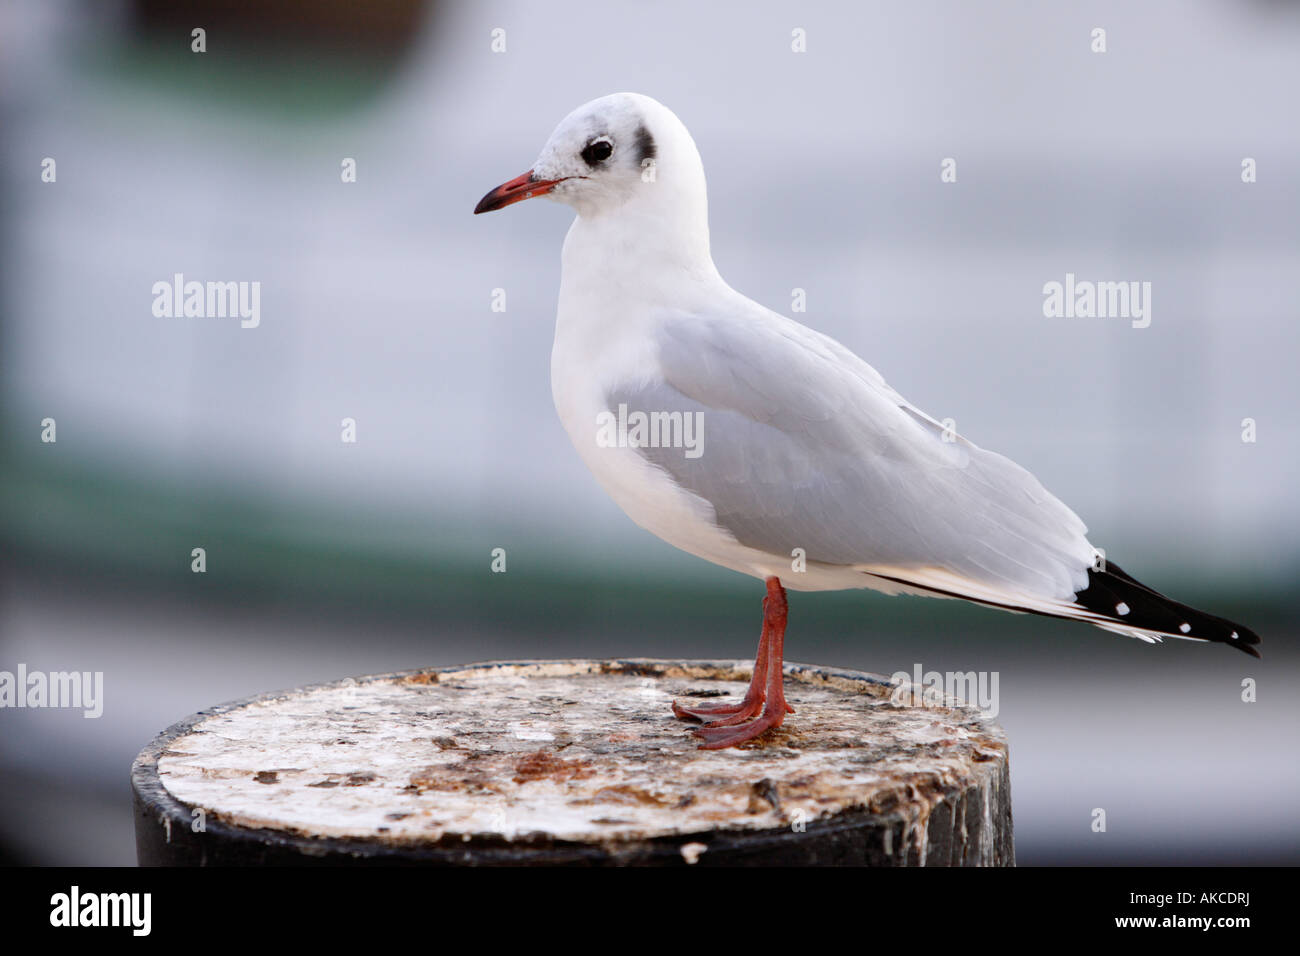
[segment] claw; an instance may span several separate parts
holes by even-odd
[[[739,703],[702,704],[689,706],[683,706],[674,700],[672,707],[675,716],[679,719],[688,719],[707,722],[724,717],[730,717],[747,711],[752,708],[752,716],[757,714],[762,705],[761,698],[756,702],[751,702],[748,697]]]
[[[782,724],[786,715],[795,711],[785,700],[783,692],[783,649],[787,612],[786,594],[777,576],[767,578],[767,595],[763,601],[764,619],[754,670],[745,698],[738,703],[701,704],[688,706],[673,702],[673,713],[677,718],[700,721],[704,725],[693,730],[693,734],[705,741],[699,748],[710,750],[721,749],[747,742]]]
[[[782,724],[785,714],[781,712],[771,712],[765,711],[761,716],[737,726],[725,727],[706,726],[693,730],[694,735],[704,740],[698,749],[709,750],[722,749],[750,741]]]

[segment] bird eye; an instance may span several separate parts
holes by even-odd
[[[608,138],[602,137],[592,141],[582,150],[581,155],[584,160],[590,167],[609,158],[613,151],[613,144]]]

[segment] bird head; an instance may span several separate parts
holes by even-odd
[[[653,202],[667,206],[684,200],[704,203],[704,175],[699,155],[688,131],[672,112],[650,97],[633,93],[618,93],[596,99],[577,108],[557,125],[530,170],[488,192],[474,209],[475,214],[493,211],[529,198],[542,196],[571,205],[581,217],[596,217],[633,203]]]

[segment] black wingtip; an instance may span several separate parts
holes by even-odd
[[[1262,656],[1256,647],[1260,642],[1259,636],[1251,630],[1234,622],[1200,611],[1175,601],[1140,583],[1112,562],[1106,562],[1104,568],[1093,568],[1088,571],[1089,586],[1075,595],[1076,604],[1112,622],[1142,630],[1190,639],[1228,644],[1258,659]]]

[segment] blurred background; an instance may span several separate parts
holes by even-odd
[[[602,2],[8,0],[0,9],[0,596],[0,669],[104,671],[106,708],[98,721],[64,710],[0,710],[0,859],[17,864],[133,864],[128,768],[135,753],[169,723],[222,700],[344,676],[490,659],[584,656],[751,657],[758,636],[760,585],[676,551],[636,527],[602,494],[570,446],[550,403],[549,358],[567,208],[539,201],[477,219],[469,213],[483,192],[529,167],[555,124],[577,104],[619,89],[648,93],[673,108],[693,132],[709,172],[714,259],[734,287],[788,315],[793,288],[807,290],[805,322],[858,351],[918,406],[1026,466],[1088,522],[1093,542],[1144,582],[1260,631],[1266,659],[1179,641],[1151,647],[1078,625],[872,592],[794,594],[789,659],[875,671],[999,671],[1001,720],[1008,732],[1020,863],[1300,863],[1300,659],[1294,582],[1300,569],[1297,282],[1300,278],[1300,4],[1277,2],[795,4]],[[1043,284],[1078,278],[1152,282],[1152,322],[1043,318]],[[261,320],[154,317],[152,285],[173,277],[261,282]],[[491,549],[506,548],[508,573],[490,573]],[[192,548],[206,548],[207,573],[190,572]],[[1241,702],[1243,678],[1258,680],[1258,703]],[[957,159],[957,183],[939,182],[945,157]],[[1092,809],[1107,810],[1108,832],[1091,832]],[[1258,182],[1241,182],[1243,158],[1256,159]],[[356,419],[356,443],[341,442],[341,419]],[[1106,29],[1107,53],[1091,52],[1093,28]],[[191,52],[193,28],[206,29],[206,53]],[[356,160],[356,183],[340,181],[344,158]],[[1242,419],[1256,420],[1257,442],[1242,442]],[[57,421],[57,442],[41,441],[44,418]]]

